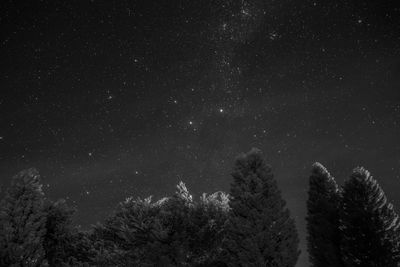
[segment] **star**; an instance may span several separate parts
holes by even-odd
[[[250,16],[251,14],[248,9],[247,9],[243,7],[242,6],[241,12],[243,16]]]
[[[271,32],[269,35],[270,40],[275,40],[280,36],[275,32]]]
[[[90,157],[94,154],[91,152],[89,152],[88,155]]]
[[[223,113],[224,111],[221,107],[219,110],[220,113]]]

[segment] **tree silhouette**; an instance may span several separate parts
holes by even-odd
[[[309,180],[309,188],[307,206],[307,228],[308,234],[307,238],[310,261],[313,267],[340,267],[344,265],[341,259],[340,248],[339,214],[340,196],[339,188],[334,179],[323,165],[319,163],[315,163],[312,167],[312,173]]]
[[[226,226],[226,236],[223,242],[224,252],[223,256],[228,266],[264,266],[291,267],[295,266],[299,255],[298,244],[298,238],[294,220],[290,218],[289,210],[288,210],[275,181],[270,167],[264,163],[261,151],[253,148],[251,151],[238,157],[235,164],[233,175],[234,180],[232,184],[230,193],[231,197],[230,205],[231,209],[231,213]]]
[[[392,205],[388,202],[384,192],[377,182],[366,169],[358,166],[353,172],[350,178],[345,183],[343,190],[343,198],[341,212],[342,252],[345,265],[351,267],[356,266],[369,267],[378,266],[393,267],[398,266],[400,262],[399,239],[399,232],[400,220]]]
[[[13,177],[11,185],[7,191],[5,197],[1,202],[0,207],[0,265],[5,266],[11,266],[15,264],[18,266],[42,266],[47,264],[45,257],[45,252],[43,246],[43,240],[45,233],[46,215],[44,211],[44,195],[41,188],[40,177],[36,169],[29,169],[20,172]]]
[[[94,229],[94,247],[96,252],[94,263],[98,265],[127,266],[208,266],[218,258],[221,242],[224,233],[223,228],[229,208],[227,195],[221,192],[209,195],[203,194],[199,202],[195,201],[184,183],[180,182],[174,195],[154,202],[151,197],[144,199],[129,198],[125,201],[119,204],[113,215],[103,224],[98,224]]]

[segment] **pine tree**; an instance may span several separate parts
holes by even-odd
[[[251,151],[239,157],[236,161],[233,176],[234,180],[231,186],[231,202],[230,200],[231,213],[226,225],[227,234],[223,241],[224,253],[223,257],[229,266],[264,266],[291,267],[295,266],[299,255],[298,244],[299,242],[294,220],[290,218],[290,214],[283,199],[272,174],[271,169],[263,160],[261,151],[253,148]]]
[[[346,181],[343,190],[343,197],[341,213],[342,253],[345,266],[352,267],[358,266],[367,267],[374,267],[379,266],[392,267],[399,266],[400,261],[399,238],[400,220],[392,205],[388,202],[384,192],[377,182],[366,169],[359,167],[354,170],[349,180]]]
[[[340,199],[340,194],[338,186],[333,178],[324,166],[319,163],[315,163],[312,168],[312,173],[309,182],[309,197],[307,203],[307,212],[308,250],[311,263],[313,267],[339,267],[343,266],[340,253],[339,211]]]
[[[0,266],[10,266],[14,265],[21,266],[44,266],[47,264],[44,258],[45,254],[43,247],[43,239],[45,232],[46,215],[43,210],[44,200],[44,195],[41,188],[40,177],[38,173],[35,169],[30,169],[19,172],[12,180],[12,183],[0,205]]]

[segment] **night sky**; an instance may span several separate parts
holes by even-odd
[[[330,1],[290,0],[258,0],[60,1],[18,1],[2,0],[0,4],[0,182],[2,195],[12,176],[24,168],[36,167],[41,173],[47,196],[52,199],[65,198],[79,209],[74,221],[85,227],[105,218],[117,204],[128,196],[162,196],[172,194],[177,183],[182,179],[195,196],[203,192],[229,191],[230,174],[236,155],[256,147],[263,150],[298,226],[303,250],[298,266],[308,266],[305,248],[305,209],[310,168],[313,162],[318,161],[325,165],[341,184],[354,167],[362,164],[377,178],[391,200],[400,208],[400,27],[400,5],[387,0],[342,0]]]

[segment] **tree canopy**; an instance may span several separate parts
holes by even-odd
[[[299,255],[298,244],[299,242],[294,220],[292,219],[275,181],[270,167],[265,163],[260,150],[256,149],[252,149],[251,151],[238,157],[235,163],[234,171],[232,175],[234,179],[231,185],[230,197],[231,197],[230,205],[231,209],[226,228],[227,233],[223,241],[225,254],[229,266],[278,266],[286,267],[295,266]]]
[[[307,228],[308,234],[307,239],[308,250],[311,263],[313,267],[340,267],[344,265],[341,259],[340,248],[339,214],[340,200],[340,190],[334,178],[322,164],[318,163],[314,163],[312,167],[312,173],[309,179],[309,186],[307,206]]]

